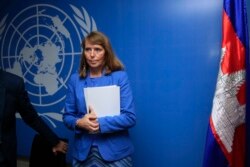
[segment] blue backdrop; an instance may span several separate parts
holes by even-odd
[[[89,31],[97,29],[105,33],[110,39],[115,51],[126,67],[131,83],[135,99],[137,118],[137,125],[130,131],[135,147],[134,159],[135,167],[167,166],[172,167],[200,167],[202,162],[208,124],[219,66],[221,43],[222,0],[146,0],[142,1],[136,0],[107,0],[103,1],[93,0],[80,0],[76,1],[58,0],[51,1],[45,0],[2,0],[0,4],[0,28],[4,28],[0,33],[0,43],[1,63],[2,67],[15,73],[21,68],[21,74],[25,79],[27,88],[32,101],[37,110],[60,137],[67,138],[71,141],[72,133],[65,128],[61,121],[61,115],[63,111],[63,103],[68,75],[77,70],[81,50],[80,41]],[[51,87],[38,82],[36,77],[46,74],[43,53],[37,53],[32,55],[27,55],[27,49],[35,48],[39,44],[39,48],[57,48],[57,58],[53,65],[57,68],[49,76],[54,85],[54,91],[49,91]],[[18,155],[25,157],[29,156],[30,149],[34,131],[25,125],[21,119],[17,118]],[[41,27],[39,36],[34,28]],[[26,49],[22,57],[20,61],[20,53]],[[35,22],[35,18],[39,18],[39,22]],[[58,83],[54,80],[56,75]]]

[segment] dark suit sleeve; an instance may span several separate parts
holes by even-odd
[[[37,132],[41,135],[46,138],[51,145],[54,146],[59,143],[59,139],[57,136],[42,119],[37,113],[34,108],[30,102],[27,92],[25,89],[24,83],[22,79],[21,80],[19,83],[17,92],[16,92],[18,96],[17,98],[18,102],[18,110],[22,118],[25,122],[27,124]]]

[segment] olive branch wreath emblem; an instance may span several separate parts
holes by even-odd
[[[74,18],[80,27],[80,30],[83,36],[84,37],[85,37],[92,31],[98,30],[97,29],[96,24],[94,19],[88,13],[84,7],[77,8],[77,7],[71,4],[70,5],[70,6],[74,13]],[[62,113],[64,113],[64,109],[63,109],[59,112],[61,113],[50,112],[42,113],[38,113],[38,115],[44,118],[55,128],[57,127],[53,120],[58,120],[56,121],[62,122]],[[6,14],[2,20],[0,22],[0,42],[6,26],[6,20],[8,16],[8,14]],[[16,114],[17,119],[18,118],[21,118],[20,114]]]
[[[2,35],[4,31],[6,25],[5,22],[7,18],[8,14],[7,16],[6,14],[0,23],[0,42],[2,38]]]

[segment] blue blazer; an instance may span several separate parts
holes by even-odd
[[[78,74],[73,74],[68,84],[68,92],[66,97],[65,106],[65,112],[63,115],[63,120],[66,126],[70,129],[74,130],[73,157],[79,160],[84,160],[86,159],[92,145],[94,145],[98,147],[100,153],[104,160],[111,161],[117,160],[125,157],[131,154],[134,150],[133,145],[130,139],[128,129],[134,126],[136,122],[136,117],[134,103],[132,93],[127,75],[125,71],[116,71],[108,75],[104,75],[100,77],[96,78],[90,78],[88,75],[85,79],[80,78]],[[76,120],[82,117],[87,113],[86,109],[86,105],[84,95],[83,88],[89,87],[106,86],[110,85],[116,85],[120,87],[120,100],[121,104],[120,115],[116,116],[109,116],[98,118],[99,123],[100,127],[100,132],[97,134],[90,134],[85,130],[76,128]]]

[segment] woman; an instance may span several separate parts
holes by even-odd
[[[73,148],[73,167],[86,167],[94,165],[99,166],[111,166],[128,167],[132,166],[132,162],[131,155],[134,149],[130,139],[128,129],[134,126],[136,122],[136,118],[133,99],[127,75],[122,64],[115,55],[108,39],[105,35],[99,32],[91,32],[82,42],[83,51],[81,59],[79,73],[72,75],[68,85],[68,91],[65,103],[65,111],[63,118],[65,125],[70,129],[74,130],[75,134]],[[109,86],[112,85],[120,86],[120,115],[100,117],[97,118],[94,107],[90,107],[88,112],[87,110],[83,89],[89,87]]]

